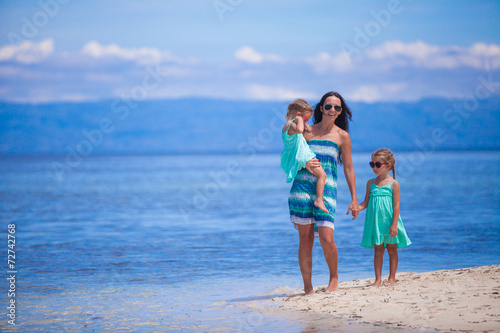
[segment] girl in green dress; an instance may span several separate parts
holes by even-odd
[[[282,130],[282,139],[284,144],[284,148],[281,154],[281,167],[287,176],[287,182],[291,182],[297,175],[300,170],[305,168],[306,163],[317,157],[311,149],[302,135],[306,129],[306,124],[313,113],[312,107],[303,99],[298,99],[289,104],[286,116],[287,120]],[[313,175],[317,177],[316,190],[316,198],[313,204],[326,213],[329,212],[323,201],[323,194],[327,177],[322,165],[311,169]]]
[[[396,279],[396,272],[398,264],[398,248],[404,247],[410,245],[411,241],[408,237],[399,213],[400,209],[400,188],[399,184],[395,179],[395,159],[393,154],[389,149],[383,148],[376,151],[372,154],[370,165],[377,177],[368,181],[367,186],[365,200],[359,205],[360,210],[367,209],[361,246],[368,248],[374,248],[375,252],[374,257],[375,281],[373,286],[379,287],[381,284],[381,275],[383,263],[383,256],[386,248],[389,255],[390,267],[390,272],[388,280],[388,285],[395,285]],[[392,169],[393,177],[388,174]]]

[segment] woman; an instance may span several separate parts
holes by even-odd
[[[355,175],[352,162],[350,137],[348,133],[348,122],[352,116],[349,108],[340,94],[333,91],[325,94],[315,108],[314,115],[314,123],[303,135],[317,158],[307,162],[306,169],[300,170],[294,180],[289,197],[290,220],[298,230],[300,240],[298,257],[306,295],[314,293],[311,279],[312,271],[312,250],[315,236],[314,223],[318,226],[319,237],[330,272],[330,277],[327,291],[334,291],[338,289],[338,254],[334,239],[334,222],[336,207],[337,183],[337,164],[344,164],[344,172],[351,195],[352,200],[347,213],[352,212],[353,218],[357,216],[359,210],[356,193]],[[321,165],[327,174],[327,179],[324,191],[324,202],[328,210],[327,214],[314,205],[317,178],[311,174],[310,169]]]

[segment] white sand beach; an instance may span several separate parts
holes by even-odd
[[[436,331],[500,332],[500,265],[494,265],[451,270],[444,270],[422,273],[398,273],[396,286],[369,287],[374,278],[340,283],[338,292],[326,292],[325,286],[316,288],[313,295],[305,296],[302,290],[291,291],[286,287],[280,287],[268,294],[286,293],[284,296],[258,301],[248,302],[248,306],[261,311],[276,313],[278,309],[304,313],[330,315],[334,318],[350,318],[363,322]],[[307,317],[301,316],[302,320]],[[384,281],[388,280],[386,275]]]

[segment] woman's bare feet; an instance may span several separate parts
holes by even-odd
[[[331,292],[339,290],[338,289],[338,280],[336,279],[331,279],[328,286],[326,289],[327,292]]]
[[[329,213],[327,208],[326,207],[323,202],[323,200],[318,199],[314,201],[314,205],[319,208],[326,213]]]
[[[381,286],[381,280],[377,280],[371,285],[369,286],[372,287],[377,287],[377,288]]]
[[[315,293],[314,290],[314,289],[305,290],[307,289],[304,290],[305,292],[306,297],[307,295],[311,295]]]

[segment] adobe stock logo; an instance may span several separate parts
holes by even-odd
[[[22,26],[20,30],[20,34],[14,32],[10,32],[6,35],[13,46],[31,39],[35,38],[39,31],[43,28],[49,23],[51,18],[53,18],[58,14],[60,9],[60,5],[64,5],[68,4],[71,0],[42,0],[38,2],[40,9],[34,12],[31,18],[24,16],[21,18]]]
[[[215,10],[219,17],[220,21],[224,21],[224,16],[226,12],[231,12],[238,6],[242,4],[243,0],[213,0],[212,4]]]
[[[382,31],[382,29],[388,27],[392,20],[393,16],[402,13],[403,7],[399,0],[390,0],[387,4],[387,9],[383,9],[377,12],[372,10],[369,14],[374,18],[364,24],[364,30],[357,26],[354,29],[355,33],[352,44],[341,42],[340,47],[345,57],[350,61],[352,54],[358,54],[365,48],[369,46],[373,38],[379,36]]]
[[[159,64],[154,68],[149,66],[145,68],[146,73],[142,79],[142,83],[135,86],[130,89],[129,93],[124,95],[120,98],[115,99],[110,106],[110,112],[99,120],[93,129],[89,130],[85,128],[80,131],[84,138],[74,146],[66,145],[65,149],[66,153],[65,163],[61,163],[56,161],[52,161],[52,168],[54,176],[59,182],[63,181],[65,175],[77,169],[83,161],[85,157],[91,155],[95,148],[99,147],[103,143],[106,136],[114,132],[118,124],[126,120],[130,116],[130,111],[138,108],[138,103],[146,99],[152,91],[158,88],[168,74],[167,72],[163,71]]]
[[[248,162],[252,161],[256,158],[258,153],[264,151],[273,142],[276,137],[281,135],[283,113],[277,109],[273,109],[274,116],[270,119],[268,125],[260,129],[257,135],[253,136],[249,136],[245,141],[238,143],[237,150],[240,155],[246,157],[243,162],[236,158],[227,161],[224,170],[216,172],[214,171],[209,172],[210,181],[206,183],[200,188],[195,188],[191,200],[186,200],[186,202],[192,202],[192,205],[178,205],[179,211],[185,221],[188,222],[191,220],[191,214],[195,209],[201,212],[207,208],[211,201],[222,195],[223,190],[229,187],[232,181],[241,174],[243,170],[242,166]]]
[[[456,135],[459,130],[463,127],[466,121],[473,112],[479,112],[481,102],[485,101],[493,94],[500,89],[500,81],[494,81],[491,73],[485,78],[483,75],[478,78],[478,83],[472,93],[468,95],[459,102],[455,103],[443,113],[442,118],[447,126],[445,127],[437,127],[432,130],[428,138],[420,139],[415,139],[415,145],[419,148],[414,151],[406,158],[401,159],[403,163],[399,171],[399,175],[400,179],[409,178],[417,169],[420,165],[424,163],[431,154],[450,138],[449,134]]]

